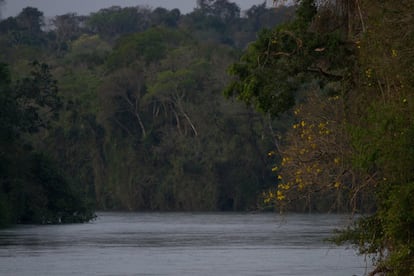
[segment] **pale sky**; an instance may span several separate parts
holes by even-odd
[[[88,15],[89,13],[98,11],[98,10],[112,6],[119,6],[123,7],[130,6],[137,6],[139,5],[154,8],[159,7],[163,7],[168,9],[179,8],[182,13],[187,13],[192,11],[196,6],[196,0],[125,0],[5,0],[5,3],[2,8],[2,18],[6,18],[10,16],[15,16],[24,8],[28,6],[35,7],[42,11],[46,17],[51,17],[64,14],[71,12],[77,13],[79,15]],[[242,11],[250,8],[251,6],[260,4],[266,1],[269,8],[273,2],[272,0],[230,0],[230,2],[234,2],[238,4]]]

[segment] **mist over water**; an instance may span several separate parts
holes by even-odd
[[[344,225],[347,217],[334,215],[288,215],[284,217],[272,214],[209,213],[205,214],[177,213],[101,213],[96,221],[86,224],[35,226],[22,226],[0,231],[0,275],[7,275],[240,275],[314,275],[339,276],[364,275],[367,267],[363,257],[357,256],[353,250],[335,246],[324,241],[331,235],[333,229]]]

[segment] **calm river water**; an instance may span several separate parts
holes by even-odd
[[[332,230],[346,223],[346,217],[335,215],[297,215],[218,213],[99,213],[97,219],[91,223],[71,225],[21,226],[0,231],[0,275],[178,275],[274,275],[339,276],[366,275],[367,265],[362,256],[357,256],[353,250],[335,246],[323,241],[330,236]]]

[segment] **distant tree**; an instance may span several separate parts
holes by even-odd
[[[185,102],[189,97],[188,93],[195,93],[197,84],[194,79],[193,71],[186,69],[179,69],[181,70],[171,71],[169,70],[158,73],[157,78],[153,84],[149,88],[149,96],[153,98],[159,105],[159,108],[163,108],[165,113],[166,112],[171,114],[167,117],[175,118],[176,128],[180,134],[183,130],[186,134],[190,132],[197,137],[198,133],[197,128],[190,116],[185,107]]]
[[[93,32],[98,34],[105,38],[113,41],[120,36],[124,34],[129,34],[147,29],[150,25],[149,21],[151,13],[149,9],[142,7],[130,7],[122,8],[118,6],[112,6],[114,7],[107,8],[91,14],[86,23],[87,27]]]
[[[58,95],[58,87],[50,72],[49,65],[35,61],[32,64],[32,71],[29,77],[26,77],[18,81],[15,92],[15,98],[25,117],[25,131],[36,132],[41,128],[46,128],[50,126],[51,120],[55,120],[58,116],[61,106],[61,100]]]
[[[282,5],[275,8],[267,8],[265,1],[261,4],[257,5],[253,5],[252,7],[245,11],[244,15],[246,16],[248,20],[246,20],[245,25],[248,25],[243,28],[247,28],[251,31],[257,32],[261,29],[268,28],[272,28],[277,25],[282,23],[286,23],[288,21],[293,19],[294,15],[295,8],[292,6],[284,6]],[[253,37],[252,41],[255,39]]]
[[[16,18],[12,17],[10,17],[1,21],[0,22],[0,33],[4,35],[10,33],[10,32],[18,30],[18,24]]]
[[[10,17],[6,20],[0,21],[0,33],[6,34],[9,42],[12,46],[26,45],[31,46],[35,46],[37,47],[46,45],[46,39],[45,35],[42,30],[42,28],[44,25],[44,18],[43,13],[36,8],[30,7],[26,7],[15,17]]]
[[[112,53],[108,59],[108,66],[111,67],[130,65],[139,61],[148,64],[161,60],[165,55],[169,48],[180,44],[184,40],[186,39],[184,34],[170,29],[156,27],[149,29],[144,32],[137,33],[120,38],[117,42]]]
[[[152,11],[151,16],[151,25],[155,26],[159,25],[163,25],[169,27],[176,27],[181,16],[179,9],[174,9],[170,11],[164,8],[159,7]]]
[[[34,34],[37,34],[41,32],[44,24],[44,19],[43,12],[40,11],[36,8],[30,7],[26,7],[17,15],[16,19],[19,25],[19,27],[30,32]]]
[[[54,24],[55,29],[54,33],[56,37],[56,43],[57,51],[59,52],[64,50],[68,50],[71,41],[79,37],[81,32],[81,28],[82,18],[73,13],[69,13],[67,14],[56,16],[52,21],[53,26]]]
[[[100,88],[100,98],[103,105],[103,111],[107,120],[118,127],[126,135],[131,135],[137,139],[138,141],[145,138],[147,134],[147,128],[143,116],[145,108],[143,106],[143,98],[146,92],[146,88],[144,84],[142,73],[133,70],[128,68],[122,68],[112,73]]]
[[[210,16],[217,17],[227,23],[228,22],[240,17],[240,10],[239,6],[235,3],[230,2],[227,0],[198,0],[197,2],[198,6],[195,10],[200,12],[206,16]]]
[[[83,33],[80,37],[72,41],[69,45],[70,51],[65,55],[65,59],[69,63],[73,64],[73,66],[83,69],[104,64],[106,60],[106,57],[110,54],[111,48],[110,44],[103,39],[98,35],[90,35]]]

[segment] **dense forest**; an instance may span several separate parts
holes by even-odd
[[[64,14],[47,21],[41,11],[27,6],[17,16],[0,20],[0,224],[79,222],[94,218],[93,210],[224,211],[266,210],[323,212],[336,211],[364,214],[350,227],[338,233],[336,243],[352,242],[363,253],[375,254],[375,269],[371,274],[408,275],[414,274],[414,205],[411,200],[414,195],[414,116],[413,94],[414,34],[413,27],[414,2],[407,0],[397,1],[347,0],[325,1],[297,0],[293,6],[284,6],[281,0],[269,9],[264,3],[242,12],[236,4],[226,0],[199,0],[197,8],[189,14],[183,14],[177,9],[135,7],[103,9],[87,16]]]
[[[93,210],[140,210],[181,211],[256,210],[263,191],[274,185],[276,179],[271,170],[273,160],[267,157],[267,152],[274,147],[274,131],[280,123],[246,105],[224,97],[223,90],[229,79],[226,71],[262,28],[274,26],[291,18],[294,12],[294,7],[266,8],[265,4],[254,6],[242,13],[236,4],[225,1],[200,1],[198,8],[191,13],[183,15],[178,10],[150,9],[143,7],[111,7],[86,16],[66,14],[46,20],[41,11],[31,7],[24,8],[17,16],[4,19],[0,22],[1,84],[1,150],[0,223],[51,223],[89,220],[93,215]]]
[[[263,194],[265,202],[276,205],[283,210],[297,210],[298,206],[307,206],[308,210],[318,209],[314,201],[332,203],[332,209],[345,209],[364,214],[348,229],[340,231],[334,240],[339,243],[352,242],[363,254],[374,254],[375,269],[369,275],[414,275],[414,204],[412,200],[414,193],[414,107],[413,103],[414,79],[414,32],[413,27],[414,1],[392,1],[350,0],[322,1],[302,0],[297,2],[296,16],[293,20],[261,33],[256,41],[250,45],[239,60],[231,66],[230,73],[235,77],[226,88],[226,94],[238,96],[241,100],[275,116],[287,113],[291,114],[292,124],[282,135],[280,144],[269,154],[281,157],[272,169],[278,177],[278,184]]]

